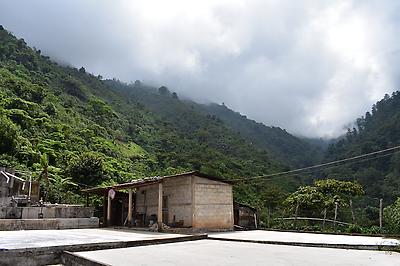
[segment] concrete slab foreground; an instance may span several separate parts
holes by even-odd
[[[160,244],[190,241],[201,239],[205,239],[208,235],[189,235],[167,234],[148,232],[141,232],[130,230],[90,229],[75,229],[73,230],[42,230],[9,232],[0,232],[0,265],[27,266],[25,265],[37,266],[61,263],[63,255],[74,252],[115,249],[149,245],[155,246]]]
[[[221,266],[230,265],[238,266],[249,265],[268,265],[281,266],[296,265],[300,266],[305,265],[310,266],[315,265],[334,266],[332,265],[353,266],[375,265],[384,266],[400,266],[400,253],[390,252],[320,248],[298,247],[239,242],[211,240],[195,240],[197,241],[182,242],[152,246],[141,246],[128,248],[82,252],[73,253],[82,258],[97,262],[101,265],[112,265],[117,266],[140,265],[154,266],[163,265],[172,265],[177,266],[190,264],[191,266],[204,265],[217,265]]]
[[[39,230],[17,231],[0,231],[0,250],[24,249],[31,248],[51,247],[56,246],[79,245],[86,244],[112,242],[124,242],[162,239],[175,238],[185,235],[159,233],[155,232],[129,231],[125,230],[125,231],[109,229],[70,229],[66,230]]]
[[[243,241],[263,243],[288,244],[298,243],[301,244],[317,244],[324,245],[328,247],[331,245],[332,247],[336,245],[338,248],[341,245],[349,247],[353,246],[355,247],[359,246],[360,248],[365,247],[396,247],[400,245],[400,241],[396,239],[379,237],[359,236],[342,235],[320,234],[308,233],[286,232],[273,231],[257,230],[252,231],[242,231],[230,232],[210,233],[208,238],[215,239],[221,239],[237,241]]]

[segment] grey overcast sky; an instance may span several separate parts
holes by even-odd
[[[198,101],[224,103],[229,107],[267,125],[280,126],[295,134],[311,137],[334,137],[344,132],[345,126],[370,109],[371,105],[388,93],[398,89],[400,64],[399,42],[400,36],[400,1],[378,0],[343,1],[241,0],[148,0],[144,1],[124,0],[38,0],[34,1],[12,0],[0,0],[0,24],[13,33],[57,60],[78,67],[83,66],[90,72],[110,78],[115,77],[128,83],[137,79],[156,85],[166,85],[172,90]]]

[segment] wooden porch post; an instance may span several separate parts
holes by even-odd
[[[106,205],[107,197],[105,194],[103,197],[103,227],[107,226],[107,207]]]
[[[111,200],[112,200],[109,194],[107,198],[108,199],[107,202],[107,226],[110,226],[111,224]]]
[[[128,226],[131,226],[132,222],[132,189],[129,189],[128,194],[129,192],[128,203]]]
[[[160,231],[162,231],[162,209],[163,191],[163,187],[161,182],[159,183],[158,202],[158,211],[157,215],[158,229]]]

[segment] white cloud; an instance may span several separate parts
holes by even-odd
[[[399,22],[397,18],[400,5],[397,1],[320,1],[258,0],[240,1],[229,0],[185,1],[181,0],[161,1],[152,0],[144,1],[47,0],[29,1],[16,0],[8,3],[0,2],[1,23],[7,28],[51,56],[107,77],[116,77],[129,82],[138,79],[168,86],[180,93],[201,101],[225,102],[228,106],[262,122],[283,127],[294,133],[309,136],[336,136],[342,132],[344,126],[366,111],[387,92],[396,89],[399,80],[398,51]]]

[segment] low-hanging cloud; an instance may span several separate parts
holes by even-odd
[[[127,82],[138,79],[158,85],[166,85],[178,93],[202,102],[223,102],[230,107],[268,125],[281,126],[296,134],[312,137],[334,137],[342,133],[344,126],[367,111],[373,103],[397,88],[399,80],[399,21],[396,17],[400,10],[400,1],[358,1],[222,0],[195,1],[185,0],[156,1],[152,0],[143,1],[121,0],[112,1],[98,0],[47,0],[29,1],[15,0],[0,2],[0,24],[12,32],[56,59],[78,67],[85,66],[88,71],[107,77],[115,77]]]

